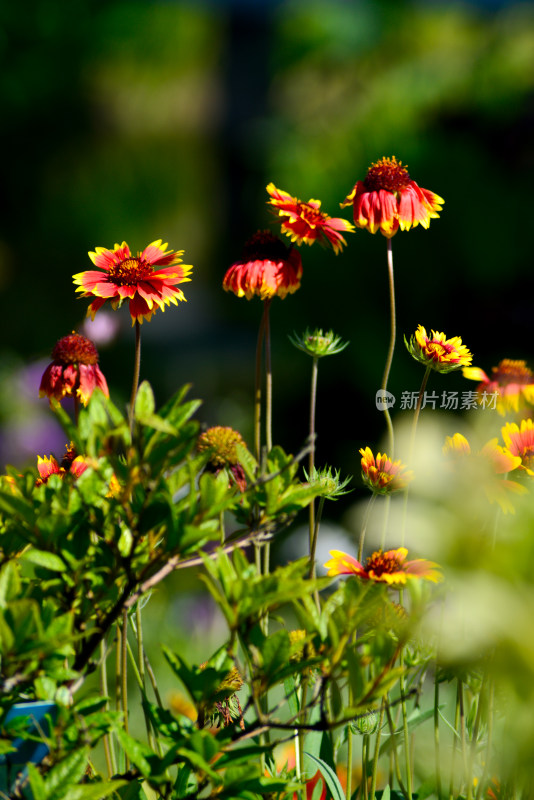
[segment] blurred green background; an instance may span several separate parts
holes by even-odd
[[[36,401],[39,380],[56,340],[73,330],[82,331],[87,301],[75,297],[71,275],[91,266],[86,251],[126,240],[134,251],[160,237],[194,266],[193,281],[183,286],[188,301],[143,325],[142,377],[152,381],[160,404],[185,381],[204,402],[202,420],[238,427],[251,444],[254,350],[261,305],[222,292],[221,280],[248,237],[258,228],[277,227],[267,209],[265,186],[270,181],[302,199],[319,198],[330,216],[352,216],[338,205],[375,159],[394,154],[407,165],[414,180],[447,200],[439,221],[393,238],[398,300],[398,341],[390,387],[395,394],[418,389],[422,373],[401,343],[420,324],[461,337],[486,371],[502,357],[530,358],[533,281],[529,247],[534,169],[534,7],[532,3],[407,2],[403,0],[288,0],[284,2],[141,2],[117,0],[32,0],[23,7],[4,1],[0,14],[1,92],[0,232],[1,354],[0,370],[1,462],[23,464],[63,446],[63,435],[53,428],[46,400]],[[351,344],[342,354],[320,363],[317,460],[359,475],[358,447],[379,443],[384,423],[373,401],[382,375],[388,339],[386,239],[357,230],[340,256],[317,246],[301,248],[305,273],[299,293],[273,302],[274,440],[293,452],[306,440],[310,362],[289,344],[287,335],[312,327],[332,328]],[[134,335],[126,307],[115,315],[121,326],[108,346],[101,345],[101,365],[117,403],[128,401]],[[434,376],[431,390],[475,389],[458,375]]]

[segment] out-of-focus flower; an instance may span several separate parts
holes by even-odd
[[[320,210],[321,202],[317,200],[311,199],[307,202],[303,202],[284,191],[278,190],[272,182],[266,187],[271,199],[267,202],[276,209],[280,219],[282,232],[288,236],[299,245],[303,243],[310,245],[317,241],[323,244],[330,244],[337,255],[347,243],[341,233],[354,232],[354,226],[346,220],[341,218],[333,218]]]
[[[394,157],[384,157],[371,165],[364,180],[356,183],[352,191],[340,205],[344,207],[353,204],[354,222],[357,227],[365,229],[374,234],[379,230],[386,238],[391,238],[400,229],[404,231],[421,224],[424,228],[428,228],[431,219],[438,218],[444,201],[440,196],[426,189],[421,189],[416,182],[411,179],[406,167]]]
[[[447,339],[445,334],[432,330],[429,337],[425,328],[420,324],[408,343],[405,337],[406,347],[414,359],[438,372],[447,373],[471,364],[473,356],[458,336]]]
[[[520,427],[515,423],[507,423],[501,430],[502,436],[506,446],[512,455],[520,458],[520,468],[525,471],[531,476],[534,476],[534,421],[531,419],[526,419],[521,421]]]
[[[366,447],[359,450],[362,457],[361,461],[362,471],[362,478],[365,484],[375,493],[382,494],[386,494],[398,491],[404,489],[413,478],[413,472],[406,467],[400,460],[393,461],[385,454],[377,453],[376,459],[370,448]]]
[[[495,475],[505,475],[521,466],[521,459],[519,455],[515,455],[506,447],[500,446],[496,437],[487,442],[479,453],[473,453],[469,441],[461,434],[457,432],[451,437],[447,435],[443,449],[443,453],[451,465],[467,464],[468,458],[476,472],[466,477],[465,483],[470,486],[482,485],[489,501],[498,503],[504,513],[515,513],[515,508],[510,498],[511,494],[525,494],[528,490],[521,484],[509,479],[493,477],[491,473]]]
[[[292,247],[286,246],[284,242],[269,231],[257,231],[245,244],[241,258],[228,269],[223,280],[224,291],[231,291],[239,297],[246,297],[249,301],[255,294],[264,300],[277,296],[283,299],[289,293],[293,293],[299,288],[303,270],[300,253]]]
[[[82,297],[90,297],[94,298],[89,306],[87,315],[93,318],[98,310],[109,300],[113,309],[120,306],[124,300],[129,300],[129,311],[132,318],[132,325],[137,321],[142,323],[145,318],[147,322],[158,308],[163,311],[167,305],[186,299],[181,290],[176,288],[178,284],[190,280],[189,275],[193,267],[181,263],[181,256],[184,251],[167,251],[167,243],[163,244],[161,239],[149,244],[138,256],[133,256],[127,243],[115,244],[113,250],[97,246],[96,252],[89,252],[89,257],[98,269],[81,272],[73,276],[74,282],[78,287],[76,291],[82,293]]]
[[[74,396],[79,398],[86,406],[95,388],[99,388],[105,395],[110,396],[106,380],[98,365],[98,352],[93,342],[85,337],[74,332],[58,340],[52,352],[52,363],[48,365],[42,377],[39,392],[39,397],[48,396],[51,401],[53,397],[58,401],[67,396]]]
[[[490,378],[482,369],[475,367],[464,367],[463,376],[468,379],[479,381],[477,391],[481,394],[486,393],[486,395],[497,393],[496,408],[501,415],[505,415],[509,411],[516,412],[525,404],[534,405],[534,374],[527,366],[524,360],[503,359],[497,366],[492,368]]]
[[[360,577],[367,580],[386,583],[393,586],[406,584],[408,578],[422,578],[435,582],[441,581],[441,576],[438,565],[425,559],[406,560],[408,550],[402,547],[395,550],[384,551],[380,550],[373,553],[363,565],[352,556],[342,551],[334,550],[330,551],[331,560],[325,563],[324,567],[328,569],[328,576],[334,576],[346,574]]]
[[[245,472],[239,460],[236,448],[238,444],[246,448],[244,440],[239,433],[230,427],[220,426],[214,426],[201,433],[198,440],[197,448],[200,453],[209,453],[208,469],[217,474],[223,469],[228,469],[240,491],[245,491],[247,485]]]
[[[325,332],[321,329],[316,329],[311,331],[307,328],[302,336],[299,336],[295,333],[289,338],[292,344],[298,349],[314,358],[319,358],[335,354],[341,352],[348,346],[349,342],[343,342],[340,337],[336,336],[332,330]]]
[[[44,457],[38,456],[37,468],[40,476],[36,481],[35,485],[38,486],[47,483],[52,474],[59,475],[62,479],[68,474],[73,476],[74,480],[80,477],[83,472],[87,469],[88,464],[82,456],[77,456],[73,445],[71,442],[66,448],[66,452],[62,459],[61,464],[52,456],[48,457]]]

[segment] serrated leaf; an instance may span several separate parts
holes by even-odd
[[[152,770],[148,758],[153,755],[149,747],[135,739],[125,732],[123,728],[118,727],[115,732],[121,746],[130,760],[140,771],[146,777],[150,777]]]
[[[47,800],[64,800],[70,787],[78,785],[84,775],[87,767],[89,752],[87,748],[82,748],[70,754],[52,768],[46,777]]]

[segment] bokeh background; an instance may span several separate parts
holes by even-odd
[[[320,198],[327,213],[351,217],[351,208],[340,210],[338,204],[377,157],[394,154],[407,165],[414,180],[446,198],[444,212],[428,229],[398,234],[393,241],[398,297],[399,342],[390,387],[395,394],[419,388],[420,369],[407,355],[401,340],[420,324],[462,337],[486,371],[502,357],[530,358],[533,281],[529,243],[534,169],[534,4],[381,0],[233,0],[214,2],[136,2],[132,0],[32,0],[23,8],[4,2],[0,19],[0,52],[2,56],[0,198],[1,385],[1,462],[21,464],[57,445],[46,401],[34,402],[41,372],[58,337],[82,328],[87,302],[75,297],[71,275],[91,266],[86,251],[126,240],[135,251],[160,236],[195,266],[192,283],[184,285],[188,302],[157,315],[143,330],[143,376],[153,383],[159,403],[186,381],[204,402],[202,417],[209,424],[233,424],[250,440],[254,350],[261,305],[222,292],[222,276],[256,228],[277,227],[267,209],[265,186],[269,181],[303,199]],[[332,328],[351,343],[345,352],[320,364],[318,410],[318,461],[358,473],[358,447],[379,440],[384,424],[374,404],[388,343],[385,238],[357,231],[342,254],[303,245],[304,276],[300,292],[272,305],[275,396],[274,439],[291,451],[298,449],[306,437],[310,362],[289,344],[287,335],[311,327]],[[112,337],[101,349],[101,364],[116,400],[127,402],[134,342],[127,310],[122,310],[116,332],[93,329],[95,339]],[[434,382],[436,391],[469,388],[460,376]]]

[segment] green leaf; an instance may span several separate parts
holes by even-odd
[[[155,400],[152,388],[148,381],[143,381],[139,386],[135,400],[134,407],[134,417],[139,420],[153,415],[155,411]]]
[[[125,732],[122,727],[118,727],[115,732],[120,744],[124,751],[131,761],[140,771],[146,777],[150,777],[152,770],[148,758],[154,754],[149,747],[135,739]]]
[[[78,786],[71,788],[65,796],[63,800],[99,800],[112,794],[122,787],[129,786],[128,782],[123,780],[118,780],[114,781],[108,781]],[[144,793],[136,795],[131,795],[132,798],[139,798],[142,800],[146,800],[146,795]]]
[[[88,748],[82,748],[70,754],[63,760],[54,766],[47,775],[46,780],[47,800],[65,800],[69,788],[78,785],[84,775],[87,767],[89,752]]]
[[[18,567],[15,562],[9,561],[0,568],[0,608],[5,608],[8,603],[20,595],[21,591],[21,584]]]
[[[345,793],[335,772],[322,759],[311,754],[305,751],[304,755],[315,763],[319,768],[325,780],[333,800],[345,800]]]
[[[56,554],[46,551],[31,548],[23,553],[21,556],[21,560],[27,561],[38,566],[43,567],[49,570],[59,572],[64,572],[67,567],[64,561]]]
[[[22,497],[16,496],[10,493],[0,492],[0,509],[8,514],[21,519],[29,526],[33,527],[35,522],[35,512],[32,504]]]

